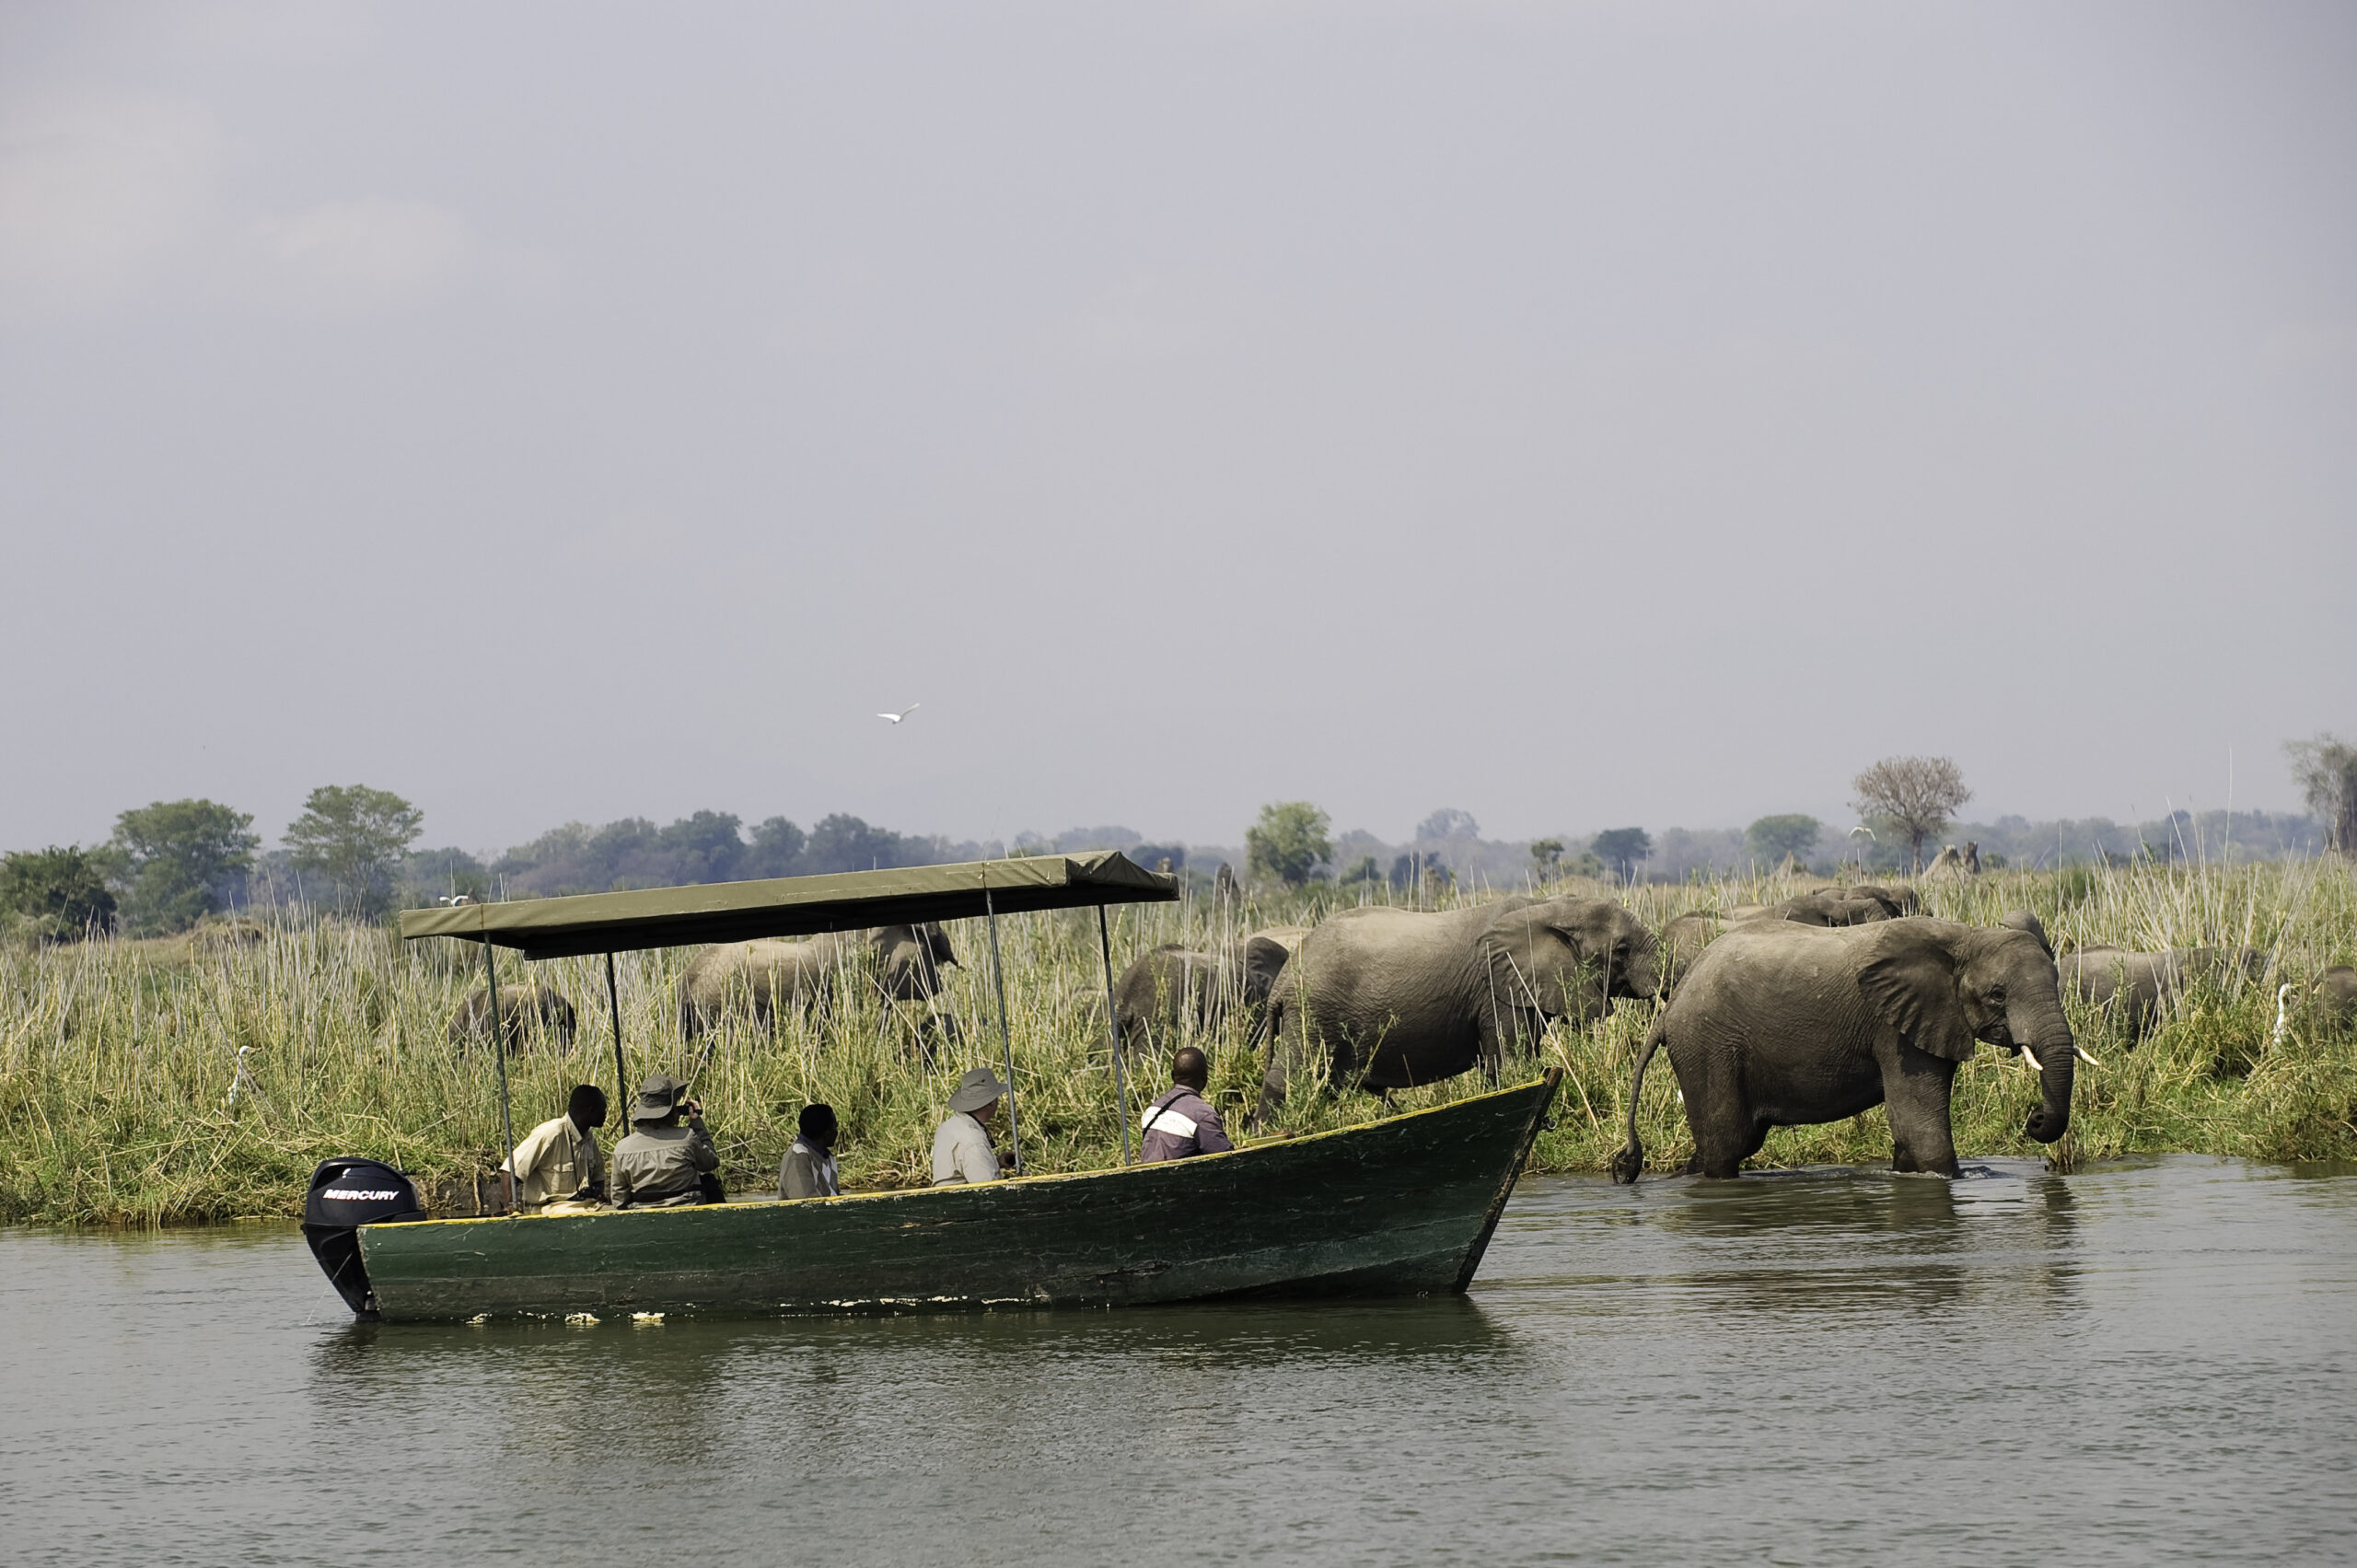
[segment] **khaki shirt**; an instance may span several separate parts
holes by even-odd
[[[962,1182],[978,1183],[999,1179],[1002,1173],[986,1131],[973,1116],[965,1112],[953,1112],[939,1125],[933,1146],[934,1186]]]
[[[702,1128],[642,1122],[616,1147],[610,1197],[616,1207],[647,1207],[693,1203],[701,1200],[700,1173],[716,1170],[720,1159]]]
[[[560,1116],[536,1127],[518,1144],[502,1169],[520,1176],[519,1203],[535,1208],[552,1202],[575,1199],[591,1184],[603,1181],[603,1161],[594,1132],[580,1131],[568,1116]]]

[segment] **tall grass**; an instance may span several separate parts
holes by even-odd
[[[440,1204],[463,1210],[502,1146],[494,1054],[447,1042],[448,1017],[482,972],[481,949],[443,940],[403,946],[382,930],[320,919],[271,925],[252,944],[107,941],[0,951],[0,1221],[156,1225],[296,1214],[311,1167],[331,1154],[370,1153],[413,1171]],[[2063,942],[2268,947],[2273,965],[2257,981],[2233,971],[2198,985],[2132,1052],[2111,1023],[2073,1005],[2073,1023],[2103,1067],[2081,1067],[2071,1137],[2045,1150],[2020,1133],[2038,1084],[2019,1063],[1984,1050],[1958,1074],[1957,1144],[1969,1155],[2044,1154],[2063,1164],[2133,1152],[2195,1151],[2285,1160],[2357,1157],[2357,1045],[2296,1015],[2286,1040],[2272,1042],[2276,985],[2357,958],[2357,882],[2341,862],[2077,870],[1922,885],[1925,912],[1981,924],[2026,906]],[[699,1086],[734,1189],[768,1187],[802,1104],[822,1098],[838,1109],[845,1179],[855,1185],[909,1185],[927,1179],[931,1132],[959,1072],[984,1062],[1004,1070],[983,926],[952,928],[962,966],[948,971],[947,1004],[964,1036],[926,1064],[909,1017],[882,1015],[871,991],[846,985],[830,1016],[783,1018],[773,1032],[731,1023],[714,1036]],[[1122,1139],[1091,911],[1000,920],[1024,1158],[1032,1169],[1089,1169],[1119,1161]],[[1600,1169],[1619,1143],[1630,1069],[1654,1005],[1624,1003],[1600,1022],[1552,1030],[1538,1054],[1565,1070],[1563,1100],[1535,1156],[1542,1169]],[[502,985],[547,981],[575,1002],[582,1025],[569,1050],[543,1040],[508,1061],[517,1132],[559,1112],[573,1083],[616,1084],[602,958],[527,965],[505,957]],[[695,1071],[704,1053],[678,1036],[675,988],[686,952],[623,954],[617,967],[627,1076]],[[1227,912],[1202,901],[1112,911],[1116,967],[1158,941],[1212,947],[1258,926],[1315,918],[1339,898],[1323,888]],[[1887,1159],[1888,1133],[1879,1113],[1771,1135],[1759,1164]],[[1643,919],[1784,896],[1789,886],[1740,879],[1622,890]],[[1674,1167],[1691,1149],[1667,1073],[1651,1074],[1639,1118],[1656,1168]],[[1239,1113],[1256,1096],[1260,1068],[1233,1026],[1211,1040],[1214,1095]],[[1296,1095],[1284,1124],[1311,1131],[1387,1113],[1375,1096]],[[1391,1109],[1444,1102],[1484,1086],[1473,1076],[1391,1096]],[[1131,1109],[1167,1083],[1159,1063],[1132,1061]]]

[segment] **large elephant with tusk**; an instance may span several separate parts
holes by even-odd
[[[1851,927],[1817,927],[1779,921],[1747,922],[1706,948],[1650,1030],[1633,1073],[1625,1144],[1611,1161],[1616,1181],[1634,1182],[1644,1165],[1636,1116],[1646,1068],[1657,1050],[1667,1049],[1695,1144],[1688,1173],[1732,1179],[1775,1126],[1829,1123],[1885,1104],[1892,1132],[1894,1169],[1956,1175],[1958,1168],[1949,1115],[1953,1074],[1981,1041],[2020,1051],[2038,1065],[2042,1101],[2026,1121],[2027,1136],[2049,1144],[2067,1132],[2078,1051],[2063,1011],[2055,965],[2039,938],[2028,930],[1977,928],[1918,916]]]

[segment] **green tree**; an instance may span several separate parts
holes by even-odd
[[[260,838],[249,830],[253,817],[205,798],[151,803],[119,814],[110,847],[121,858],[126,888],[124,913],[132,932],[144,935],[180,931],[223,906],[226,883],[249,870]]]
[[[1852,780],[1856,807],[1863,816],[1885,819],[1908,839],[1913,871],[1922,871],[1923,842],[1939,833],[1971,795],[1956,762],[1946,758],[1893,757],[1877,761]]]
[[[14,923],[42,941],[68,941],[113,929],[117,901],[107,887],[102,856],[75,846],[13,853],[0,858],[0,909],[14,917]]]
[[[1332,856],[1332,846],[1328,832],[1331,821],[1328,814],[1305,800],[1265,805],[1255,826],[1247,830],[1246,842],[1248,866],[1255,874],[1276,877],[1289,887],[1298,887],[1306,882],[1316,866]]]
[[[1561,839],[1550,837],[1534,840],[1529,846],[1529,852],[1541,880],[1550,878],[1558,872],[1566,846]]]
[[[362,914],[379,915],[390,905],[396,878],[406,851],[422,829],[423,812],[393,793],[358,785],[316,788],[307,799],[305,810],[283,835],[293,864],[298,868],[324,874],[335,883],[348,907]]]
[[[1786,854],[1803,862],[1818,842],[1823,825],[1816,819],[1805,814],[1787,813],[1762,817],[1750,824],[1746,832],[1747,848],[1754,859],[1764,864],[1781,865]]]
[[[1342,873],[1339,879],[1340,885],[1347,887],[1363,883],[1380,884],[1384,879],[1384,875],[1374,854],[1364,855]]]
[[[1641,828],[1631,827],[1606,830],[1596,835],[1591,844],[1591,851],[1618,879],[1633,881],[1636,865],[1650,855],[1652,844],[1649,835]]]

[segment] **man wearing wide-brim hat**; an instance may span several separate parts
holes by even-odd
[[[725,1200],[715,1175],[719,1156],[705,1130],[700,1104],[685,1097],[685,1086],[668,1074],[656,1074],[644,1082],[630,1114],[634,1129],[616,1147],[610,1191],[615,1208],[677,1206]]]
[[[998,1180],[1003,1173],[992,1144],[991,1131],[1009,1086],[998,1080],[990,1068],[977,1068],[966,1073],[948,1100],[949,1115],[938,1125],[933,1147],[934,1186]]]

